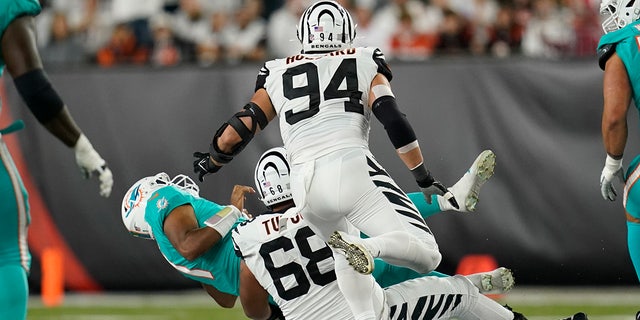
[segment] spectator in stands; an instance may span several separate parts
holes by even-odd
[[[297,24],[300,16],[306,8],[305,0],[286,0],[285,4],[280,8],[274,11],[271,15],[267,23],[266,43],[267,45],[267,54],[269,58],[284,57],[300,53],[299,43],[296,36],[295,29],[290,27]]]
[[[391,41],[394,33],[397,29],[403,10],[410,14],[413,23],[414,31],[427,33],[436,29],[439,21],[428,15],[427,7],[422,1],[416,0],[391,0],[385,5],[378,9],[373,16],[369,33],[370,38],[367,42],[380,49],[388,58],[392,58]]]
[[[41,50],[41,57],[45,65],[67,66],[76,66],[85,63],[87,60],[84,53],[84,49],[82,39],[70,29],[68,22],[67,15],[62,12],[55,12],[52,17],[51,26],[51,34],[49,44]]]
[[[516,18],[515,11],[510,5],[504,5],[499,8],[496,16],[496,20],[490,31],[488,44],[489,53],[496,57],[506,57],[518,52],[519,54],[523,31],[523,26],[519,24]]]
[[[355,46],[367,46],[376,47],[379,45],[371,40],[377,38],[370,32],[373,28],[372,21],[376,6],[376,0],[355,0],[351,13],[357,25],[358,31],[354,43]]]
[[[121,23],[116,26],[108,43],[98,51],[96,57],[98,64],[104,67],[108,67],[120,64],[147,64],[150,49],[139,45],[133,29],[129,24]]]
[[[542,58],[558,58],[569,55],[574,39],[574,35],[570,20],[563,14],[556,0],[534,0],[532,15],[525,28],[522,41],[522,50],[523,54],[529,57]]]
[[[399,60],[414,61],[424,60],[430,57],[433,53],[437,41],[437,37],[435,33],[431,33],[421,32],[414,27],[413,19],[406,6],[401,6],[400,17],[396,30],[392,36],[391,40],[391,52],[392,56]]]
[[[210,12],[205,9],[201,0],[179,0],[177,9],[173,14],[172,28],[177,43],[183,54],[184,61],[189,62],[198,62],[202,59],[205,64],[215,63],[219,57],[219,41],[216,33],[212,28],[210,22]]]
[[[153,66],[172,66],[178,64],[181,60],[181,53],[179,47],[176,45],[169,17],[165,14],[155,16],[151,20],[151,28],[153,39],[153,46],[150,61]]]
[[[261,15],[262,11],[262,4],[261,0],[244,0],[242,6],[235,11],[234,17],[221,34],[226,62],[235,63],[245,61],[262,61],[266,56],[265,36],[266,28],[266,23]]]
[[[477,55],[486,53],[490,36],[490,31],[495,22],[499,6],[495,0],[472,0],[469,6],[472,10],[470,15],[466,17],[469,23],[469,27],[471,35],[470,49],[471,53]]]
[[[471,38],[467,22],[465,18],[452,10],[446,9],[444,13],[444,19],[440,27],[438,34],[438,42],[436,48],[436,54],[441,55],[452,55],[469,53],[470,40]]]

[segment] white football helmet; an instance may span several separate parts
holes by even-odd
[[[621,29],[640,18],[640,1],[632,0],[602,0],[600,7],[600,13],[603,18],[602,25],[604,32],[606,33]]]
[[[152,176],[143,178],[136,182],[125,194],[122,203],[122,219],[125,226],[132,235],[148,239],[154,239],[152,231],[145,219],[145,213],[147,202],[152,193],[161,188],[170,185],[175,186],[183,190],[196,197],[199,197],[199,188],[191,178],[182,174],[178,174],[172,180],[166,173],[162,172]]]
[[[189,177],[183,174],[177,174],[171,181],[171,185],[173,185],[187,192],[195,197],[199,197],[199,186]]]
[[[147,202],[153,192],[171,183],[169,176],[163,172],[152,176],[143,178],[136,182],[125,194],[122,203],[122,219],[125,226],[130,233],[135,236],[148,239],[155,239],[150,226],[145,219],[145,213]]]
[[[312,5],[304,11],[299,21],[297,29],[297,36],[302,45],[302,53],[318,53],[327,52],[349,48],[354,40],[356,33],[356,26],[348,11],[336,2],[332,1],[323,0]]]
[[[269,208],[276,204],[293,199],[290,186],[290,168],[286,158],[286,150],[281,147],[275,147],[264,152],[257,164],[254,175],[256,187],[261,197],[262,202]]]

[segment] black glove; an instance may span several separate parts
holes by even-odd
[[[222,167],[215,164],[211,161],[209,153],[198,152],[194,152],[193,156],[197,158],[193,164],[194,168],[194,172],[198,174],[198,178],[200,182],[203,182],[204,176],[211,173],[215,173]]]
[[[269,303],[269,306],[271,310],[271,314],[269,318],[266,320],[285,320],[285,318],[280,308],[277,306],[273,304]]]
[[[454,208],[459,209],[459,205],[452,192],[447,189],[442,183],[434,179],[429,170],[428,170],[422,165],[412,170],[417,183],[425,197],[426,202],[431,205],[431,195],[440,195],[444,197]]]

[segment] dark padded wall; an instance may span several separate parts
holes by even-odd
[[[617,285],[637,283],[626,249],[625,220],[621,200],[611,203],[601,199],[598,182],[605,156],[600,136],[601,90],[602,73],[594,61],[483,60],[451,59],[418,64],[393,64],[394,79],[392,85],[401,109],[406,113],[419,137],[428,165],[434,175],[448,185],[455,183],[482,149],[491,148],[497,155],[496,175],[484,186],[477,212],[472,214],[448,213],[432,217],[428,222],[439,242],[444,258],[439,271],[453,273],[459,260],[466,254],[485,253],[494,255],[499,263],[514,270],[519,285]],[[84,181],[80,176],[72,153],[37,125],[17,96],[10,78],[4,76],[13,117],[25,119],[28,128],[18,133],[30,169],[59,229],[90,272],[105,288],[116,290],[172,289],[196,286],[193,282],[182,277],[165,262],[153,242],[131,237],[123,228],[120,218],[120,205],[124,192],[139,178],[159,172],[192,174],[192,151],[206,151],[215,130],[251,97],[259,65],[243,65],[233,68],[200,69],[196,68],[156,69],[144,68],[50,72],[50,77],[88,137],[109,163],[116,179],[110,199],[99,198],[95,181]],[[269,147],[281,144],[277,121],[272,123],[230,164],[200,185],[203,195],[219,203],[227,203],[233,184],[253,184],[253,167],[260,154]],[[411,176],[397,157],[382,127],[374,120],[370,148],[406,192],[418,191]],[[629,164],[638,149],[637,112],[633,109],[630,113],[631,131],[624,164]],[[30,280],[36,289],[40,280],[36,259]],[[263,210],[259,201],[250,200],[249,210]]]

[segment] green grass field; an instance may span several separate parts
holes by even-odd
[[[38,296],[32,296],[30,302],[28,320],[143,320],[222,319],[227,320],[246,319],[239,305],[232,309],[219,308],[203,291],[189,291],[172,293],[158,293],[97,294],[90,295],[67,294],[62,305],[58,307],[44,307]],[[600,288],[545,288],[529,287],[527,288],[516,288],[498,299],[503,304],[508,304],[518,311],[526,315],[529,320],[548,320],[559,319],[579,311],[587,312],[590,320],[633,320],[636,312],[640,310],[640,287]]]

